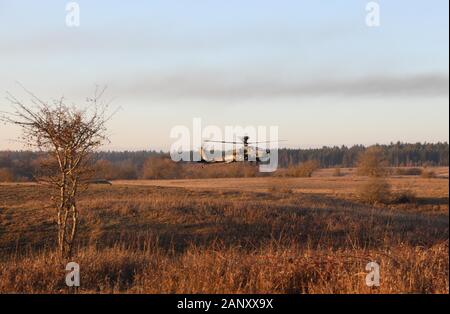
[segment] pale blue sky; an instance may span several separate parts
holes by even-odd
[[[202,117],[204,124],[231,125],[278,125],[280,135],[289,147],[314,147],[326,145],[386,143],[392,141],[448,141],[449,124],[448,59],[448,1],[380,0],[381,27],[369,28],[365,23],[367,1],[359,0],[334,1],[316,0],[300,1],[236,0],[80,1],[80,28],[70,28],[65,25],[65,6],[68,1],[34,1],[0,0],[0,92],[9,91],[20,96],[22,92],[15,82],[20,82],[44,99],[63,95],[75,101],[81,101],[90,94],[96,84],[108,84],[108,97],[114,98],[114,105],[121,108],[110,123],[111,143],[106,149],[168,149],[172,141],[169,137],[170,129],[177,124],[191,125],[193,117]],[[0,125],[0,149],[15,149],[21,146],[11,140],[19,134],[16,128]],[[0,99],[0,110],[8,109],[7,103]]]

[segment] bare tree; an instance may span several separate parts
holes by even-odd
[[[51,198],[55,203],[57,217],[58,235],[57,239],[58,245],[58,251],[61,257],[71,257],[79,220],[79,211],[77,205],[77,196],[87,187],[92,169],[90,158],[91,153],[105,141],[107,141],[105,123],[110,119],[106,116],[108,104],[100,101],[105,89],[96,88],[94,96],[86,99],[87,104],[82,110],[73,104],[69,105],[63,97],[50,103],[43,101],[32,93],[24,88],[25,92],[31,98],[27,104],[7,92],[7,99],[13,106],[13,112],[3,113],[0,117],[4,122],[20,126],[22,130],[22,135],[21,139],[27,146],[47,153],[48,157],[43,160],[40,166],[40,170],[35,177],[39,183],[50,186],[52,193]]]
[[[387,164],[383,151],[380,147],[375,146],[371,146],[366,150],[359,155],[358,161],[358,165],[357,173],[360,175],[374,177],[383,177],[388,173],[386,168]]]

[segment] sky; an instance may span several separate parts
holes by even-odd
[[[92,95],[96,85],[107,85],[106,97],[117,111],[108,125],[111,142],[102,148],[114,150],[168,149],[174,140],[170,138],[170,130],[179,124],[192,128],[193,118],[202,118],[202,125],[233,126],[277,126],[284,146],[296,148],[397,142],[426,142],[449,141],[449,63],[449,2],[445,0],[379,0],[380,27],[368,27],[366,21],[368,0],[333,0],[237,0],[77,1],[80,11],[79,27],[67,27],[66,22],[66,1],[46,1],[0,0],[0,111],[11,111],[11,106],[3,96],[8,92],[27,100],[18,82],[44,100],[63,97],[82,106],[86,97]],[[21,132],[16,127],[0,124],[0,150],[24,148],[16,139]]]

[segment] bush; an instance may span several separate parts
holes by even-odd
[[[13,182],[15,178],[13,172],[8,168],[0,168],[0,182]]]
[[[101,159],[96,162],[94,166],[95,176],[97,178],[99,178],[109,180],[115,179],[117,178],[116,174],[116,170],[114,166],[111,162],[107,160]]]
[[[386,175],[386,161],[384,158],[382,148],[375,146],[367,148],[363,153],[361,153],[358,159],[358,170],[357,174],[360,175],[374,177],[381,177]]]
[[[150,157],[144,162],[143,169],[143,179],[173,179],[182,177],[182,168],[180,164],[171,160],[170,158],[160,157]]]
[[[382,204],[386,204],[390,202],[391,198],[391,188],[389,184],[385,179],[381,178],[372,178],[368,182],[361,186],[358,192],[359,199],[366,203],[373,204],[381,203]]]
[[[320,166],[319,162],[315,160],[310,160],[305,162],[304,162],[299,165],[295,167],[290,168],[287,172],[287,176],[294,177],[311,177],[312,175]]]
[[[414,191],[410,190],[405,190],[394,194],[392,197],[392,203],[402,204],[403,203],[415,203],[417,200],[416,194]]]
[[[114,178],[112,179],[117,179],[134,180],[138,178],[138,173],[135,164],[133,164],[132,160],[126,160],[122,161],[113,163],[114,168]]]
[[[342,173],[340,168],[335,168],[334,173],[333,171],[333,175],[334,177],[338,177],[342,176]]]
[[[415,192],[409,189],[393,193],[389,184],[384,178],[373,178],[365,184],[359,189],[359,198],[364,202],[371,204],[403,204],[414,203],[418,200]]]
[[[395,173],[396,175],[413,176],[418,176],[422,174],[422,169],[418,168],[396,168]]]
[[[436,176],[437,176],[435,172],[431,170],[424,170],[426,169],[422,170],[421,175],[422,178],[436,178]]]

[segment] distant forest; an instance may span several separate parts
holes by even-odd
[[[145,165],[151,164],[155,167],[155,163],[148,162],[154,157],[167,157],[168,153],[152,151],[104,151],[95,153],[93,157],[100,174],[111,179],[134,179],[145,178]],[[449,166],[449,143],[423,143],[409,144],[397,142],[386,145],[376,145],[382,148],[386,160],[389,166],[393,167],[404,166]],[[314,149],[279,149],[279,167],[286,168],[297,165],[308,160],[317,160],[322,168],[339,167],[355,167],[359,154],[367,148],[361,145],[350,147],[326,147]],[[0,151],[0,181],[31,181],[34,172],[39,168],[39,159],[44,158],[44,153],[25,151]],[[159,163],[157,167],[166,168],[173,167],[168,163]]]
[[[398,142],[387,145],[375,145],[383,149],[386,160],[391,167],[410,166],[449,166],[449,145],[447,142],[443,143],[425,143],[407,144]],[[338,167],[351,167],[355,166],[360,153],[367,148],[361,145],[357,145],[350,147],[343,146],[341,147],[325,147],[317,149],[283,149],[279,150],[279,164],[283,167],[294,165],[309,160],[318,160],[322,168]]]

